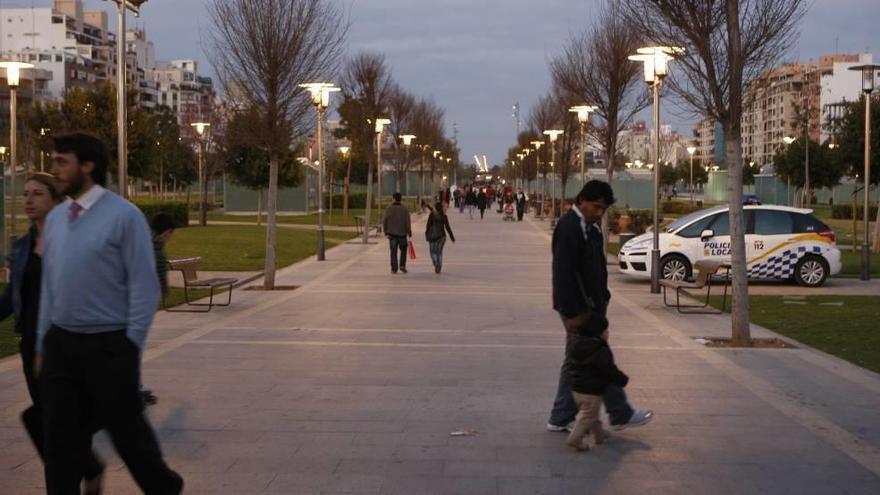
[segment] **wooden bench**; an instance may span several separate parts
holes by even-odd
[[[229,306],[231,301],[232,288],[239,279],[231,278],[215,278],[199,280],[196,267],[202,262],[202,257],[189,257],[191,258],[172,259],[168,260],[168,269],[182,272],[184,284],[185,305],[190,307],[205,308],[208,309],[174,309],[166,307],[163,295],[163,305],[168,312],[208,312],[215,306]],[[209,301],[205,303],[199,303],[191,301],[189,290],[209,290]],[[213,299],[216,291],[222,292],[225,287],[228,294],[226,303],[215,303]]]
[[[358,215],[354,217],[357,236],[363,234],[364,225],[366,221],[366,215]],[[376,223],[369,226],[369,230],[375,230],[375,235],[379,235],[381,232],[381,224]]]
[[[668,307],[676,307],[679,313],[690,314],[722,314],[726,307],[727,288],[729,284],[730,265],[719,261],[702,260],[695,263],[695,267],[698,273],[694,281],[660,279],[660,284],[663,289],[664,304]],[[725,270],[721,282],[724,287],[721,310],[708,309],[713,283],[721,270]],[[680,298],[683,291],[690,290],[700,290],[706,288],[706,300],[701,304],[681,304]],[[675,289],[676,296],[675,305],[667,301],[667,289]]]

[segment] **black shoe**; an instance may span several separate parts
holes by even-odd
[[[405,267],[401,267],[400,270],[403,274],[409,273],[408,272],[408,271]]]
[[[440,264],[436,264],[438,265],[435,265],[435,273],[438,274],[441,272],[442,266]]]
[[[103,469],[98,475],[93,478],[89,479],[85,479],[85,484],[83,494],[86,495],[103,495],[104,480],[104,476],[105,472]]]
[[[391,270],[391,274],[397,274],[397,270]]]
[[[151,390],[147,389],[142,389],[140,392],[142,401],[145,406],[154,405],[158,402],[157,396],[153,394]]]

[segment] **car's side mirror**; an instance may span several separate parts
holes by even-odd
[[[702,232],[701,237],[701,241],[705,242],[707,240],[711,238],[715,235],[713,230],[709,229],[707,229]]]

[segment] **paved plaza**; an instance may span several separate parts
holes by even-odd
[[[144,382],[159,395],[159,404],[148,409],[169,463],[186,478],[188,494],[315,494],[322,493],[425,494],[758,494],[880,494],[880,376],[810,349],[721,350],[702,347],[694,337],[728,335],[729,319],[723,316],[681,316],[666,309],[645,283],[623,282],[612,272],[611,341],[621,368],[632,377],[627,390],[635,407],[654,409],[657,418],[648,427],[616,433],[606,445],[578,454],[563,445],[565,435],[544,431],[563,353],[563,329],[551,308],[549,226],[542,221],[504,222],[492,211],[480,222],[452,210],[450,218],[458,243],[447,243],[443,274],[434,275],[424,240],[424,217],[413,217],[418,260],[409,262],[410,274],[391,275],[385,239],[366,246],[352,241],[328,251],[326,263],[309,260],[280,271],[277,284],[300,286],[291,292],[236,291],[232,306],[205,314],[161,313],[157,317],[144,358]],[[41,465],[17,418],[28,399],[17,356],[0,361],[0,493],[14,495],[45,493]],[[102,435],[97,446],[110,464],[107,494],[138,493],[129,475]],[[450,436],[454,432],[470,430],[471,436]],[[771,335],[755,328],[756,337]]]

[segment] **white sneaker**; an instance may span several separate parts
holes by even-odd
[[[628,423],[610,426],[613,430],[618,431],[633,427],[639,427],[648,424],[654,417],[653,411],[647,410],[635,410]]]
[[[571,432],[574,427],[574,421],[568,424],[563,426],[555,425],[549,422],[546,426],[546,430],[552,432]]]

